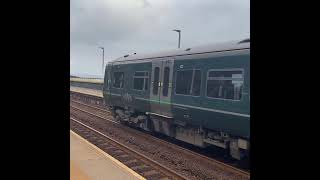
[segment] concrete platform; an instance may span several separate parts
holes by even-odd
[[[81,93],[90,95],[99,97],[103,97],[103,94],[101,90],[97,90],[85,88],[76,87],[70,86],[70,91]]]
[[[103,84],[103,81],[105,80],[101,79],[92,79],[78,78],[70,78],[71,83],[72,81],[75,82],[85,82],[92,83]]]
[[[70,179],[73,180],[144,180],[144,178],[123,164],[89,142],[70,130]]]

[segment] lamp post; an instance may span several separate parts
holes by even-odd
[[[98,48],[102,49],[102,78],[104,74],[104,47],[100,47]]]
[[[175,31],[179,33],[179,37],[178,48],[180,48],[180,44],[181,36],[181,30],[174,29],[173,31]]]

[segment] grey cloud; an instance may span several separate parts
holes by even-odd
[[[187,1],[181,0],[105,0],[71,0],[71,28],[70,32],[71,48],[71,72],[79,72],[83,71],[94,74],[101,74],[101,53],[97,46],[104,46],[106,50],[106,59],[110,60],[129,53],[155,52],[161,50],[177,48],[177,33],[171,30],[179,27],[182,31],[182,38],[181,43],[182,47],[190,47],[202,44],[245,38],[250,35],[250,8],[248,0],[230,0],[226,1],[220,0],[189,0]]]

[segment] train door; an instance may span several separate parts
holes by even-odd
[[[154,113],[166,116],[172,117],[171,108],[171,96],[172,88],[173,70],[174,60],[172,59],[164,59],[162,60],[156,60],[152,62],[152,73],[151,80],[152,78],[151,85],[150,97],[151,103],[151,112]]]

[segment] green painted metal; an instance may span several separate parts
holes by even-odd
[[[124,64],[106,67],[106,73],[109,72],[110,76],[106,78],[113,82],[113,72],[120,71],[124,72],[125,80],[125,84],[123,89],[110,88],[110,90],[104,87],[104,95],[105,101],[108,105],[123,107],[125,106],[134,108],[136,111],[145,112],[150,112],[150,103],[159,103],[165,106],[170,106],[173,114],[173,118],[178,120],[187,122],[189,124],[197,127],[201,126],[204,128],[228,132],[233,135],[248,138],[250,138],[250,50],[248,53],[234,54],[215,57],[199,58],[190,59],[190,55],[187,60],[180,56],[179,59],[174,62],[173,77],[173,90],[171,96],[171,101],[166,101],[154,99],[150,99],[150,88],[145,91],[141,91],[133,90],[133,75],[135,71],[149,71],[149,87],[151,84],[152,63],[150,62]],[[206,89],[207,71],[211,69],[232,69],[234,68],[242,68],[244,71],[244,77],[243,92],[241,100],[237,101],[230,100],[216,99],[206,97]],[[202,79],[200,96],[196,97],[192,96],[179,95],[175,94],[175,83],[176,71],[181,69],[183,64],[183,69],[200,69]],[[204,110],[206,109],[219,110],[221,111],[230,112],[231,114]],[[127,97],[132,96],[131,101],[127,101],[125,97]],[[231,113],[247,115],[247,117],[239,116]],[[183,107],[176,104],[188,105],[188,107]]]

